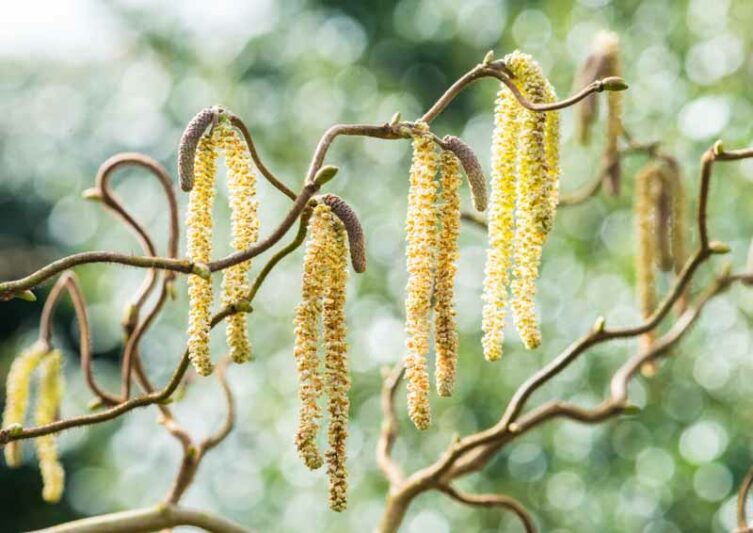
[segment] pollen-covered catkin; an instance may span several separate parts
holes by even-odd
[[[256,179],[251,166],[251,159],[247,147],[236,130],[227,123],[222,123],[218,128],[218,143],[224,155],[228,172],[228,186],[231,211],[232,248],[236,251],[242,251],[257,242],[259,233],[258,204],[256,197]],[[247,278],[251,265],[251,259],[230,267],[223,272],[222,291],[222,304],[227,305],[235,304],[247,297],[250,289]],[[252,353],[246,325],[246,317],[244,313],[236,313],[228,318],[226,334],[230,355],[234,362],[242,363],[251,359]]]
[[[22,352],[12,363],[6,380],[6,399],[2,425],[6,428],[15,424],[23,425],[26,417],[29,397],[29,392],[31,377],[43,356],[47,353],[47,349],[43,343],[37,342]],[[9,467],[18,467],[21,462],[21,441],[11,441],[4,446],[4,453],[6,462]]]
[[[199,141],[195,154],[193,187],[190,193],[186,221],[188,240],[187,253],[191,261],[204,264],[210,261],[212,250],[213,219],[212,215],[215,193],[214,189],[217,159],[217,144],[214,134],[206,133]],[[197,372],[203,376],[211,374],[213,367],[209,351],[209,335],[213,298],[212,281],[193,274],[188,276],[189,304],[188,348],[190,360]]]
[[[346,464],[346,440],[348,435],[349,391],[351,383],[348,367],[345,314],[345,304],[347,276],[347,259],[346,232],[343,223],[331,212],[323,212],[321,216],[328,225],[327,281],[324,294],[322,322],[323,326],[324,348],[325,388],[328,399],[329,424],[328,429],[328,448],[326,455],[329,484],[329,505],[333,511],[343,511],[347,506],[348,474]]]
[[[513,279],[511,284],[513,317],[516,328],[526,348],[535,349],[541,341],[534,301],[542,248],[552,227],[557,203],[558,171],[558,125],[556,112],[544,113],[520,109],[519,114],[520,126],[515,214],[515,232],[513,242]],[[504,61],[519,81],[521,93],[533,103],[549,103],[555,100],[554,91],[544,76],[539,65],[528,55],[513,51]]]
[[[318,402],[323,390],[323,384],[318,353],[319,328],[322,311],[322,303],[327,275],[326,265],[328,248],[328,222],[323,215],[330,209],[324,205],[317,205],[310,220],[310,237],[307,243],[303,266],[302,299],[296,309],[295,322],[295,342],[294,351],[299,381],[298,395],[300,403],[298,428],[295,440],[298,453],[308,468],[317,470],[323,463],[316,440],[322,416],[322,410]]]
[[[623,132],[622,116],[623,98],[623,91],[609,91],[607,95],[607,143],[605,149],[605,160],[607,167],[607,183],[609,192],[615,195],[619,193],[621,176],[620,161],[618,150],[618,141]],[[620,54],[620,43],[618,35],[612,32],[602,32],[597,38],[599,47],[603,50],[604,58],[603,76],[622,76],[622,64]]]
[[[655,205],[656,193],[661,177],[659,166],[655,163],[650,163],[637,174],[635,181],[635,202],[634,207],[638,249],[635,264],[639,305],[642,317],[647,318],[652,314],[656,305],[656,295],[654,266],[657,248],[656,231],[656,214]],[[653,341],[653,331],[642,335],[641,342],[644,349],[649,347]]]
[[[484,356],[489,361],[498,360],[502,355],[503,334],[512,260],[512,246],[514,231],[514,213],[516,193],[517,159],[517,142],[520,125],[517,116],[521,109],[508,89],[503,85],[497,96],[494,118],[494,128],[492,140],[491,179],[491,192],[488,210],[488,242],[483,290],[482,328],[483,332],[482,343]]]
[[[45,355],[40,365],[40,372],[37,403],[35,411],[35,423],[40,426],[52,423],[56,420],[63,393],[62,356],[59,351],[55,350]],[[36,438],[35,444],[43,481],[43,499],[51,504],[60,500],[64,487],[64,470],[59,460],[55,433]]]
[[[427,365],[427,356],[429,351],[430,317],[436,242],[437,238],[436,209],[437,187],[435,177],[437,170],[437,154],[426,124],[418,123],[413,135],[413,151],[406,223],[406,254],[408,277],[405,306],[406,318],[406,347],[405,360],[409,415],[415,426],[420,430],[428,429],[431,421],[429,397],[429,379]]]
[[[458,258],[458,240],[460,228],[460,202],[459,189],[461,182],[458,158],[450,151],[443,151],[441,155],[441,203],[439,209],[439,219],[441,228],[437,245],[436,275],[434,291],[435,350],[436,358],[435,378],[437,391],[440,396],[451,396],[454,388],[457,362],[458,338],[455,319],[454,288],[455,277],[457,270],[456,262]]]

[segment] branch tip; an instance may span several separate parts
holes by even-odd
[[[83,191],[81,195],[83,199],[91,201],[102,201],[103,197],[101,191],[96,187],[91,187],[93,188],[88,188]]]
[[[399,111],[394,113],[389,122],[390,127],[391,126],[395,126],[400,122],[401,118],[401,114]]]
[[[33,302],[37,301],[36,295],[30,290],[24,290],[14,295],[14,297],[28,302]]]
[[[493,50],[489,50],[485,55],[482,64],[486,66],[491,64],[494,61],[495,55]]]
[[[712,151],[714,156],[718,156],[723,155],[725,151],[723,141],[721,140],[717,140],[714,144],[712,148]]]
[[[319,169],[314,178],[314,182],[319,188],[325,184],[335,177],[335,176],[339,170],[338,166],[330,165],[325,165]]]
[[[719,241],[711,241],[708,245],[708,250],[713,254],[723,255],[731,252],[731,247],[726,243]]]
[[[614,92],[627,90],[629,87],[623,78],[615,76],[611,76],[601,80],[601,90],[614,91]]]

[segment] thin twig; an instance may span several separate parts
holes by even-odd
[[[472,506],[491,508],[492,507],[500,507],[508,510],[515,514],[520,520],[526,532],[527,533],[536,533],[535,522],[525,507],[516,499],[506,495],[498,494],[471,494],[460,491],[449,485],[440,486],[441,491],[453,499],[461,503]]]
[[[231,112],[226,111],[232,125],[239,130],[244,138],[250,154],[256,166],[266,179],[276,188],[292,200],[296,201],[296,194],[283,183],[275,177],[273,173],[268,169],[259,156],[251,135],[247,127],[240,117]]]
[[[749,492],[753,486],[753,468],[751,468],[745,477],[739,489],[737,501],[737,511],[738,531],[742,533],[749,531],[750,529],[748,525],[746,513],[746,504]]]
[[[85,300],[78,284],[75,274],[71,272],[65,272],[60,276],[50,292],[43,309],[40,320],[40,338],[47,346],[51,345],[53,330],[53,321],[54,313],[60,298],[65,290],[70,295],[79,328],[80,360],[81,369],[88,387],[104,405],[114,405],[118,403],[118,399],[101,389],[96,382],[92,370],[91,344],[89,323],[87,315]]]
[[[383,415],[383,420],[376,450],[377,463],[392,486],[398,486],[403,481],[403,474],[399,466],[392,457],[392,449],[398,434],[398,423],[396,414],[395,401],[396,393],[405,371],[404,365],[399,361],[384,378],[381,395],[381,403]]]
[[[181,526],[194,526],[215,533],[248,533],[248,530],[237,524],[221,517],[202,511],[178,507],[171,505],[160,505],[152,507],[109,514],[79,520],[48,528],[38,530],[34,533],[100,533],[104,532],[113,533],[143,533]]]

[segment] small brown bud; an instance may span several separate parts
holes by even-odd
[[[461,139],[452,135],[448,135],[443,138],[444,146],[453,152],[459,159],[466,174],[471,192],[473,204],[475,209],[480,212],[485,211],[487,204],[486,179],[479,161],[472,148]]]
[[[178,162],[178,169],[181,188],[184,192],[189,192],[193,188],[194,178],[194,159],[196,150],[200,139],[211,124],[217,121],[219,111],[217,107],[202,109],[198,114],[193,117],[182,134],[179,145]]]
[[[331,208],[333,212],[341,221],[345,227],[348,237],[350,250],[351,262],[355,272],[360,273],[365,272],[367,263],[365,240],[363,229],[355,212],[343,199],[336,195],[332,194],[326,194],[321,197],[322,201]]]

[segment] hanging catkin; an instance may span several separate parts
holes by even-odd
[[[305,252],[302,299],[296,310],[295,327],[295,354],[299,379],[299,425],[296,437],[296,445],[300,456],[308,467],[314,469],[320,467],[323,461],[316,442],[323,412],[318,402],[322,393],[326,393],[329,418],[328,435],[328,449],[326,453],[330,507],[337,512],[347,508],[346,438],[348,434],[349,390],[351,385],[347,355],[345,308],[348,248],[346,244],[346,226],[352,226],[347,232],[360,247],[364,244],[355,212],[339,198],[328,194],[314,209],[310,222],[310,236]],[[318,353],[320,320],[323,332],[324,372],[322,377]],[[365,257],[362,264],[360,254],[354,264],[365,265]]]
[[[323,211],[322,217],[328,225],[330,244],[328,252],[327,279],[323,302],[323,312],[322,316],[324,343],[325,392],[327,396],[329,417],[328,436],[329,448],[326,453],[327,467],[329,482],[329,503],[332,510],[343,511],[347,506],[347,492],[348,486],[346,462],[346,441],[348,434],[349,390],[351,384],[348,367],[345,316],[345,297],[347,278],[347,259],[346,234],[344,224],[331,212]]]
[[[460,203],[459,188],[461,183],[459,161],[452,151],[443,151],[441,155],[441,203],[439,207],[439,220],[441,228],[437,245],[436,275],[434,291],[434,314],[435,328],[434,332],[436,359],[435,378],[437,391],[440,396],[452,396],[456,375],[458,340],[456,329],[454,297],[454,287],[458,255],[458,239],[460,228]]]
[[[229,198],[231,213],[232,248],[236,251],[245,250],[257,242],[259,233],[258,204],[256,197],[256,179],[251,166],[251,159],[247,147],[236,130],[228,123],[223,122],[218,128],[218,143],[224,155],[227,168]],[[247,297],[250,290],[247,277],[251,266],[251,259],[224,269],[222,285],[222,303],[227,306],[238,303]],[[251,360],[252,352],[246,325],[246,317],[244,313],[237,313],[228,317],[226,332],[227,342],[232,360],[238,364]]]
[[[193,187],[190,192],[186,221],[188,237],[187,253],[190,260],[196,263],[206,264],[211,260],[213,224],[212,212],[214,203],[217,156],[216,148],[217,139],[214,134],[204,134],[198,142],[194,160]],[[211,280],[193,274],[188,276],[189,304],[188,348],[190,360],[198,374],[205,376],[211,374],[213,367],[209,351],[209,338],[213,292]]]
[[[30,383],[32,376],[43,356],[49,351],[44,343],[37,342],[25,350],[13,360],[6,381],[6,398],[2,424],[3,429],[13,425],[23,425],[25,420],[28,408]],[[18,467],[21,463],[21,441],[11,441],[4,446],[4,453],[6,462],[9,467]]]
[[[518,332],[526,348],[535,349],[541,341],[534,301],[539,266],[543,245],[552,226],[557,200],[558,169],[550,167],[558,164],[558,156],[549,155],[558,153],[558,149],[552,147],[559,139],[552,134],[558,131],[557,127],[547,127],[547,121],[557,120],[556,113],[543,113],[521,109],[520,116],[521,124],[518,163],[517,191],[515,218],[515,234],[513,242],[514,257],[513,278],[511,285],[513,318]],[[546,103],[554,101],[554,92],[544,76],[539,65],[529,55],[513,53],[505,62],[521,84],[521,91],[532,103]]]
[[[502,85],[497,97],[494,118],[494,128],[492,140],[491,181],[491,194],[488,209],[488,242],[483,291],[482,329],[484,333],[482,341],[484,355],[488,361],[498,360],[502,355],[503,334],[512,262],[512,245],[514,233],[514,213],[516,193],[517,157],[517,141],[520,125],[516,115],[521,111],[508,88]]]
[[[45,355],[40,365],[40,374],[37,403],[35,411],[35,423],[40,426],[52,423],[56,420],[63,393],[62,356],[59,351],[55,350]],[[64,487],[64,471],[58,457],[57,444],[57,438],[55,434],[49,434],[38,437],[35,441],[36,449],[43,481],[43,499],[48,502],[54,503],[60,500]]]
[[[318,352],[320,322],[322,311],[322,300],[325,290],[327,272],[321,260],[326,260],[330,244],[328,239],[327,222],[321,215],[327,210],[326,206],[319,205],[315,209],[310,221],[310,237],[307,243],[303,266],[302,296],[301,301],[297,307],[294,323],[295,344],[294,351],[299,379],[299,419],[295,442],[299,454],[308,468],[317,470],[323,463],[316,440],[322,416],[322,410],[318,402],[323,390],[323,383]]]
[[[436,210],[437,188],[435,177],[437,170],[437,154],[426,124],[418,123],[413,134],[413,158],[410,173],[410,183],[406,224],[406,256],[408,275],[405,306],[406,320],[406,343],[405,361],[408,397],[408,409],[411,420],[419,430],[427,429],[431,421],[429,398],[429,380],[427,364],[427,356],[429,351],[430,317],[436,242],[437,237]]]
[[[636,256],[636,282],[640,312],[644,319],[652,314],[656,305],[656,294],[654,265],[656,261],[658,247],[656,225],[656,201],[661,179],[660,165],[652,162],[643,168],[635,178],[635,202],[634,207],[638,249]],[[654,331],[649,331],[641,337],[641,344],[643,349],[649,348],[655,338]]]

